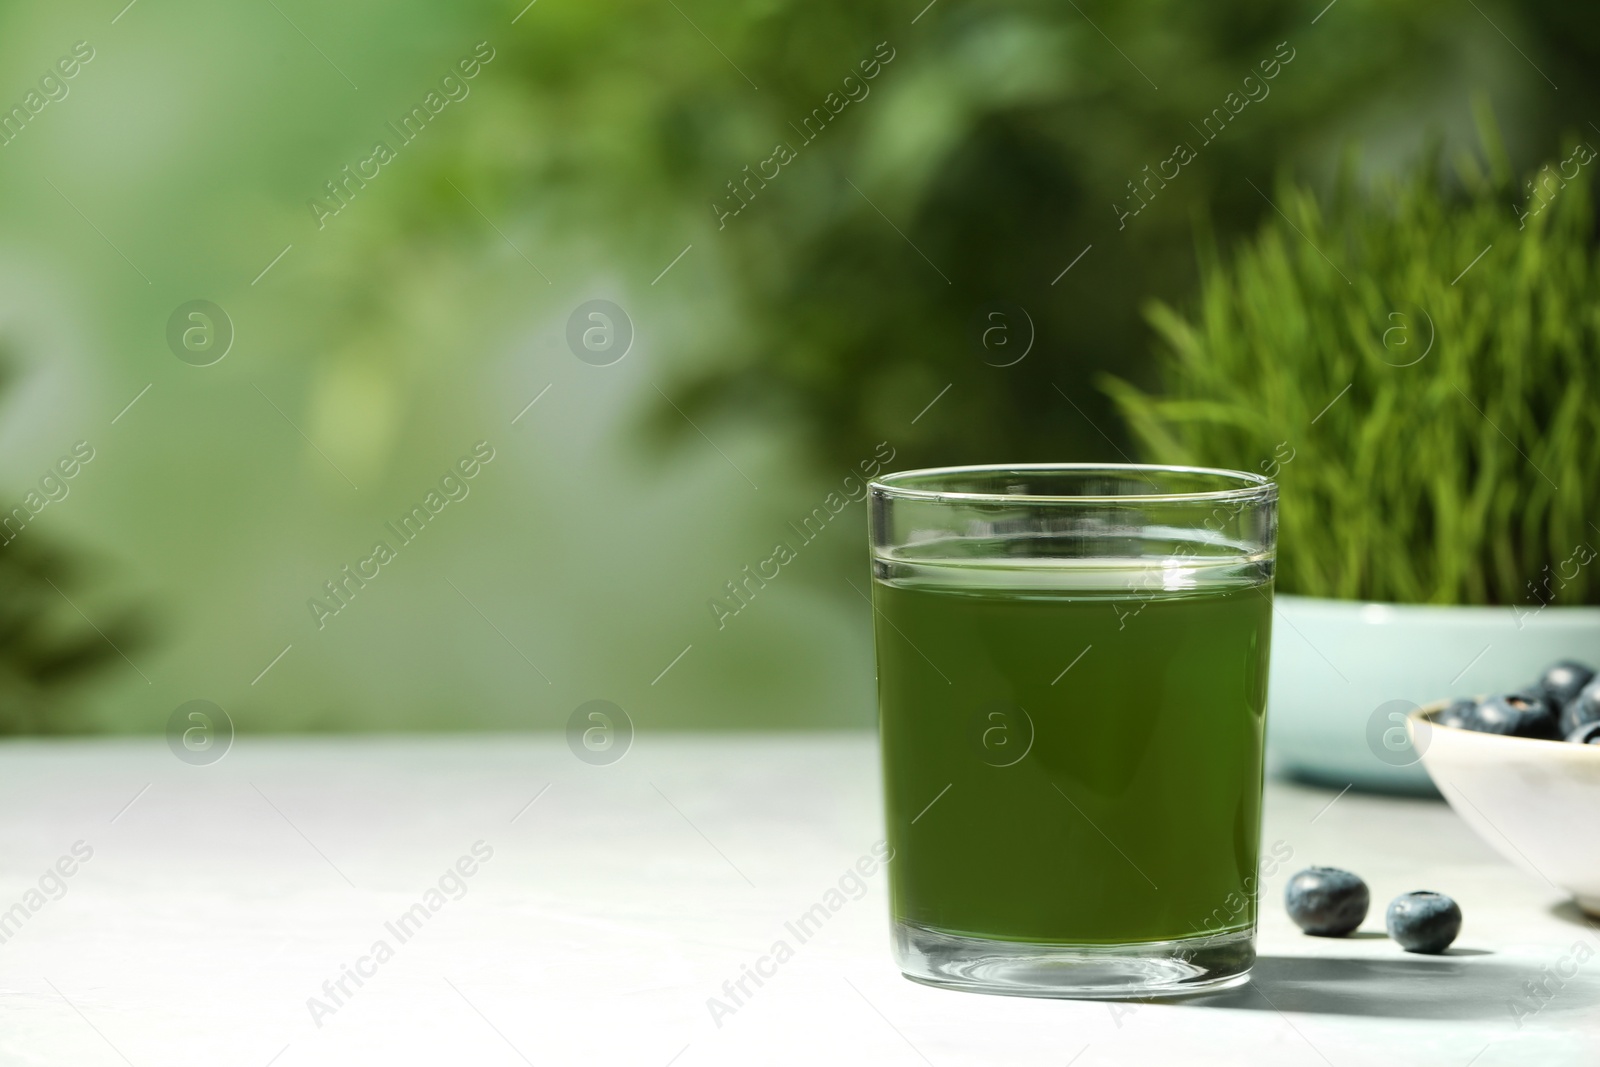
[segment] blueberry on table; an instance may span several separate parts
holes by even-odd
[[[1530,692],[1521,692],[1492,697],[1481,702],[1473,712],[1470,728],[1482,732],[1526,738],[1557,739],[1559,735],[1557,717],[1547,700]]]
[[[1477,705],[1475,700],[1459,698],[1452,701],[1443,709],[1433,716],[1432,722],[1436,725],[1466,729],[1473,729],[1472,721]]]
[[[1389,936],[1406,951],[1427,954],[1441,953],[1455,940],[1461,928],[1462,916],[1459,906],[1448,896],[1430,891],[1414,891],[1395,898],[1388,907],[1386,919]]]
[[[1566,736],[1566,740],[1572,743],[1594,745],[1600,745],[1600,719],[1580,725]]]
[[[1563,660],[1549,666],[1542,674],[1536,688],[1552,706],[1559,710],[1576,697],[1580,691],[1594,679],[1595,671],[1585,664],[1571,660]]]
[[[1590,722],[1600,721],[1600,679],[1595,679],[1586,684],[1574,697],[1563,705],[1560,713],[1559,730],[1564,736],[1569,735],[1579,727]]]
[[[1357,929],[1366,916],[1370,902],[1370,894],[1367,886],[1361,878],[1345,870],[1328,867],[1312,867],[1295,874],[1287,883],[1285,897],[1286,908],[1292,920],[1307,934],[1332,937],[1343,936]]]

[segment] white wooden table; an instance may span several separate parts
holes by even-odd
[[[1261,955],[1252,985],[1201,1002],[1117,1004],[1029,1000],[950,993],[905,982],[889,960],[884,876],[879,872],[757,990],[715,1022],[707,1003],[786,933],[784,924],[817,903],[882,834],[875,742],[853,735],[642,736],[620,763],[597,767],[577,761],[560,737],[467,736],[239,741],[219,764],[189,767],[158,741],[14,742],[0,746],[0,997],[0,1064],[100,1065],[517,1064],[900,1064],[965,1065],[1258,1064],[1556,1065],[1600,1062],[1600,953],[1518,1026],[1510,1004],[1528,1001],[1523,985],[1594,935],[1544,883],[1503,863],[1440,802],[1375,798],[1272,784],[1264,840],[1293,850],[1293,859],[1265,882]],[[1403,890],[1429,887],[1454,894],[1466,916],[1458,954],[1426,958],[1404,954],[1382,937],[1330,941],[1300,936],[1280,909],[1283,880],[1311,863],[1348,866],[1370,882],[1377,930],[1384,902]]]

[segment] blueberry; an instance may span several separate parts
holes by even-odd
[[[1569,735],[1579,727],[1591,722],[1600,721],[1600,679],[1595,679],[1588,683],[1570,700],[1563,705],[1560,715],[1559,730],[1564,735]]]
[[[1366,917],[1370,901],[1370,893],[1364,881],[1350,872],[1330,867],[1311,867],[1296,874],[1287,882],[1285,898],[1287,910],[1292,920],[1306,933],[1317,936],[1343,936],[1355,930]]]
[[[1579,726],[1566,736],[1566,740],[1570,743],[1600,745],[1600,719]]]
[[[1582,663],[1570,660],[1563,660],[1546,667],[1537,684],[1537,688],[1549,704],[1559,711],[1577,696],[1580,691],[1594,679],[1596,671]]]
[[[1437,725],[1467,729],[1472,729],[1471,722],[1478,703],[1474,700],[1457,698],[1433,716],[1432,722]]]
[[[1441,953],[1455,940],[1461,928],[1462,914],[1458,905],[1449,896],[1429,891],[1414,891],[1395,898],[1388,907],[1386,919],[1389,935],[1406,951],[1429,954]]]
[[[1482,732],[1529,738],[1555,739],[1559,736],[1557,716],[1548,703],[1541,697],[1530,692],[1518,692],[1489,698],[1481,702],[1472,714],[1469,728]]]

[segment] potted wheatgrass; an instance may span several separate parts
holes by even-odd
[[[1269,749],[1280,770],[1335,785],[1424,792],[1433,789],[1400,727],[1408,707],[1452,696],[1508,691],[1552,661],[1600,654],[1600,526],[1588,500],[1600,462],[1600,306],[1588,145],[1579,143],[1518,187],[1493,136],[1486,136],[1488,163],[1467,159],[1362,191],[1346,179],[1325,212],[1305,188],[1283,185],[1262,231],[1229,257],[1203,248],[1203,282],[1196,306],[1186,314],[1158,304],[1148,314],[1164,346],[1162,394],[1153,396],[1115,378],[1105,382],[1150,461],[1266,471],[1282,490],[1278,600],[1270,683]]]

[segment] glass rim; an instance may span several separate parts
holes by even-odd
[[[1276,497],[1278,483],[1262,475],[1223,468],[1162,464],[1066,463],[1003,463],[923,468],[893,472],[870,480],[868,490],[898,499],[960,503],[1008,505],[1047,504],[1107,504],[1245,502]],[[1228,488],[1190,492],[1077,495],[991,493],[907,487],[897,483],[903,480],[977,474],[1009,473],[1102,473],[1109,474],[1170,473],[1208,476],[1233,484]]]

